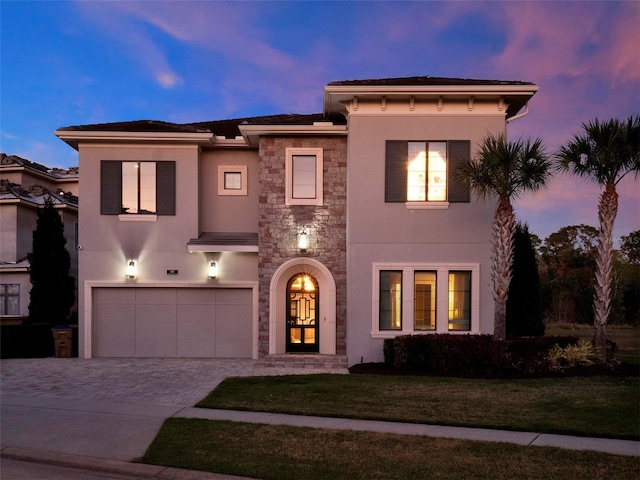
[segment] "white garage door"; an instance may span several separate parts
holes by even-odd
[[[175,357],[218,358],[251,358],[253,341],[252,300],[252,289],[168,288],[94,288],[93,293],[93,357]]]

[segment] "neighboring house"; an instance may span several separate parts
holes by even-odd
[[[532,83],[419,77],[335,82],[325,86],[323,114],[270,116],[185,124],[139,121],[60,128],[55,134],[79,152],[81,206],[80,211],[79,305],[80,355],[84,357],[260,357],[267,365],[299,361],[344,365],[383,359],[383,340],[403,333],[493,333],[493,307],[490,283],[491,225],[495,204],[474,199],[452,174],[458,163],[472,155],[486,133],[505,134],[507,123],[526,113],[527,103],[539,88]]]
[[[0,322],[5,323],[20,323],[28,314],[31,288],[27,255],[32,249],[32,235],[36,225],[37,209],[44,206],[46,198],[51,198],[63,221],[68,250],[71,257],[71,265],[70,274],[77,278],[78,262],[76,247],[78,212],[78,169],[52,169],[17,156],[0,153]]]

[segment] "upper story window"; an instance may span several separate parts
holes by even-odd
[[[235,196],[245,196],[248,194],[247,183],[247,165],[242,166],[218,166],[218,195]]]
[[[320,148],[286,148],[286,182],[285,191],[286,199],[285,201],[286,205],[323,205],[323,150]]]
[[[175,215],[175,161],[101,161],[101,214],[106,215],[132,214],[141,215]]]
[[[469,202],[469,192],[467,188],[455,181],[453,173],[459,164],[470,157],[470,141],[463,140],[437,141],[408,141],[388,140],[386,144],[385,169],[385,202],[406,203],[408,207],[423,206],[427,208],[435,206],[446,207],[449,202]]]
[[[0,284],[0,315],[5,316],[15,316],[20,315],[20,284]]]

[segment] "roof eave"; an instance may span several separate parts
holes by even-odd
[[[347,125],[335,125],[331,122],[316,122],[312,125],[239,125],[240,131],[246,142],[252,147],[257,148],[260,136],[302,136],[306,135],[311,136],[326,135],[337,136],[342,136],[347,134]]]
[[[415,99],[432,99],[440,97],[447,98],[466,98],[471,97],[480,98],[484,97],[491,98],[517,99],[520,105],[516,111],[510,111],[507,117],[515,115],[538,90],[538,86],[534,84],[517,85],[417,85],[397,86],[359,86],[327,85],[324,90],[324,114],[346,113],[345,104],[356,97],[361,100],[372,100],[384,98],[391,99],[400,99],[413,97]]]
[[[56,130],[54,134],[77,151],[80,143],[143,143],[156,142],[175,144],[194,144],[202,146],[211,146],[214,142],[214,134],[207,132],[202,133],[190,132],[159,132],[103,131]]]

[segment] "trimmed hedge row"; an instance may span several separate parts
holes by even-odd
[[[550,349],[555,345],[562,347],[578,343],[578,338],[573,336],[559,336],[516,338],[496,342],[491,335],[468,335],[434,334],[432,335],[419,335],[399,336],[393,339],[387,339],[384,343],[384,356],[386,365],[400,370],[425,373],[432,375],[475,377],[490,377],[547,374],[551,367],[546,357]]]
[[[45,323],[41,324],[3,325],[0,327],[1,347],[0,354],[1,358],[41,358],[54,356],[54,343],[50,324]]]

